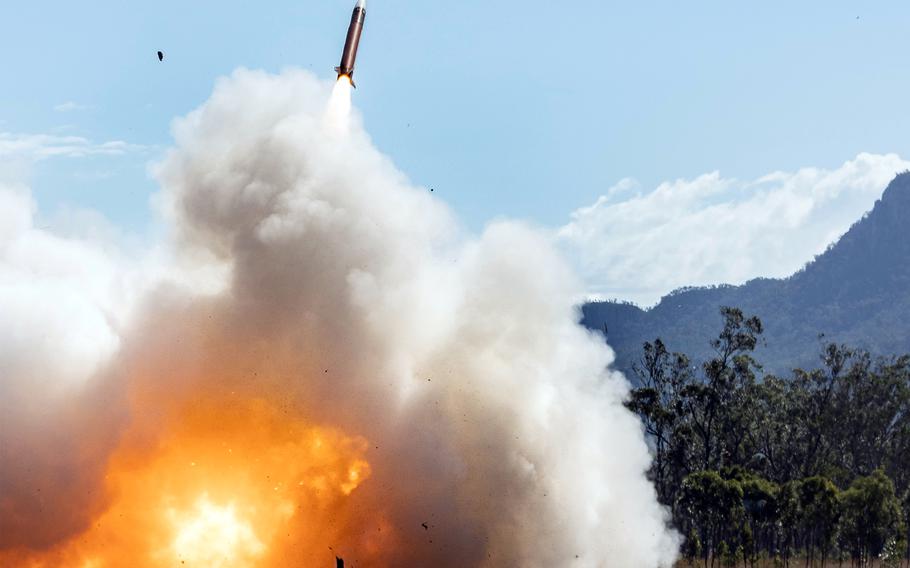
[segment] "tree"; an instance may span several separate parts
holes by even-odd
[[[743,492],[743,505],[751,527],[751,545],[745,547],[745,553],[753,564],[760,550],[765,550],[769,556],[774,554],[774,539],[779,517],[778,502],[779,487],[774,483],[756,476],[752,476],[739,482]]]
[[[651,473],[660,501],[665,504],[672,504],[671,488],[678,486],[686,472],[685,446],[680,446],[679,428],[682,415],[681,393],[684,387],[692,381],[689,361],[684,355],[677,353],[671,354],[659,338],[652,343],[648,342],[643,345],[643,357],[634,369],[642,387],[633,390],[626,406],[640,416],[653,447],[654,458]]]
[[[904,533],[903,540],[905,544],[904,549],[904,556],[910,568],[910,488],[904,492],[904,496],[902,501],[903,515],[903,521]]]
[[[760,367],[750,354],[755,348],[763,329],[761,321],[755,316],[746,318],[741,309],[724,306],[719,310],[724,319],[724,327],[717,339],[710,342],[717,356],[703,364],[704,380],[686,385],[682,390],[683,405],[699,443],[701,455],[700,469],[706,470],[742,462],[741,448],[746,436],[743,411],[749,404],[748,400],[755,382],[754,371]]]
[[[700,558],[702,554],[702,545],[698,533],[694,527],[691,527],[684,543],[682,551],[683,555],[689,563],[690,566],[694,564],[695,559]]]
[[[789,396],[794,414],[798,418],[799,426],[796,431],[796,460],[801,466],[801,477],[810,477],[824,473],[836,446],[836,440],[832,439],[832,434],[837,430],[838,410],[836,396],[842,381],[842,374],[857,353],[845,346],[831,343],[825,346],[821,357],[824,368],[807,372],[800,369],[794,370]]]
[[[738,529],[744,516],[742,489],[735,480],[725,480],[715,471],[700,471],[688,475],[683,482],[680,494],[678,507],[685,518],[689,520],[697,531],[701,543],[704,562],[707,567],[709,558],[713,560],[720,555],[721,543],[729,547],[728,541],[738,541]]]
[[[910,357],[874,360],[866,352],[859,352],[854,358],[851,367],[843,376],[841,385],[836,394],[836,407],[834,411],[837,418],[832,435],[838,444],[835,454],[844,473],[844,481],[860,476],[870,476],[872,472],[886,464],[902,423],[910,406]],[[898,462],[896,470],[904,469],[910,460],[905,456],[897,460],[903,462],[904,468]]]
[[[850,552],[853,560],[863,566],[881,554],[889,540],[899,538],[901,534],[901,506],[895,494],[893,484],[881,469],[877,469],[870,476],[857,478],[841,496],[841,508],[843,512],[842,537],[843,543]]]
[[[752,405],[748,410],[751,418],[747,433],[751,454],[750,467],[779,484],[798,477],[799,467],[796,446],[800,428],[794,422],[799,419],[800,414],[794,409],[792,382],[773,376],[766,376],[760,384],[756,385]]]
[[[801,531],[805,538],[805,545],[807,556],[807,567],[813,561],[816,551],[820,552],[823,566],[834,542],[840,516],[840,509],[838,497],[839,491],[830,480],[817,476],[800,481],[797,488],[799,499],[799,512]]]
[[[781,551],[785,564],[789,566],[789,558],[796,546],[801,517],[799,493],[798,489],[799,481],[793,480],[782,485],[778,493],[778,513],[780,526],[782,533]]]

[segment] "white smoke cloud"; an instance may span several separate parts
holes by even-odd
[[[52,239],[45,249],[27,248],[0,257],[13,285],[31,289],[33,305],[58,294],[59,298],[29,324],[33,330],[52,330],[68,348],[55,354],[61,365],[42,368],[40,360],[17,363],[22,371],[1,380],[37,397],[30,369],[39,368],[44,381],[101,384],[103,394],[138,383],[169,403],[190,397],[191,389],[231,389],[261,397],[281,395],[282,408],[317,424],[330,424],[369,440],[372,477],[351,495],[353,509],[381,505],[400,538],[398,546],[381,550],[358,541],[333,544],[357,565],[490,566],[671,566],[679,543],[644,473],[650,460],[639,421],[621,405],[628,387],[623,377],[606,369],[613,356],[599,338],[578,327],[575,300],[584,289],[543,234],[517,222],[494,222],[478,238],[464,234],[446,206],[415,186],[372,146],[355,115],[343,134],[328,128],[323,117],[331,88],[305,72],[289,71],[277,76],[241,69],[218,83],[208,103],[174,124],[175,146],[155,172],[163,188],[158,200],[171,230],[167,271],[144,272],[142,291],[155,285],[138,312],[133,301],[112,302],[123,267],[83,243]],[[52,449],[28,461],[31,473],[47,466],[70,473],[64,487],[55,486],[54,503],[68,503],[97,486],[109,444],[90,454],[41,435],[79,421],[78,413],[61,418],[43,413],[43,422],[4,418],[3,431]],[[28,517],[27,475],[10,460],[1,461],[0,489],[6,496],[1,546],[48,546],[77,534],[97,507],[75,506],[64,524],[51,531]],[[117,396],[76,398],[72,404],[104,419],[84,431],[109,433],[125,423]],[[9,242],[33,234],[27,200],[10,209]],[[128,422],[143,424],[151,439],[163,413],[151,403],[133,409]],[[0,366],[16,360],[15,352],[0,349]],[[41,339],[26,335],[19,348],[31,350]],[[430,521],[433,545],[429,546],[420,521]],[[21,266],[42,258],[40,270]],[[0,305],[19,304],[12,293]]]
[[[36,206],[25,188],[0,187],[0,310],[3,375],[7,378],[25,373],[33,375],[32,381],[47,381],[47,387],[82,384],[118,349],[119,327],[130,303],[129,274],[102,242],[81,239],[76,235],[62,237],[45,228],[34,227]],[[1,386],[9,386],[13,381],[5,380]]]
[[[96,223],[84,223],[95,216],[63,215],[60,219],[65,236],[47,226],[37,226],[36,207],[26,187],[0,184],[0,496],[0,551],[11,542],[40,547],[80,526],[82,517],[92,511],[92,495],[74,493],[74,489],[97,485],[105,449],[111,447],[92,416],[92,405],[78,404],[95,375],[105,367],[121,346],[121,332],[147,279],[140,274],[139,264],[125,259],[116,243],[104,241]],[[79,449],[78,438],[91,432],[99,437],[98,448]]]
[[[557,232],[559,243],[575,259],[592,295],[631,300],[649,306],[661,296],[683,285],[738,284],[756,277],[782,277],[792,274],[842,235],[864,213],[869,210],[896,173],[910,168],[910,163],[893,154],[879,155],[863,153],[834,170],[804,168],[792,173],[775,172],[751,181],[723,178],[717,171],[694,179],[662,183],[653,190],[644,191],[631,179],[622,180],[592,205],[573,212],[571,221]]]

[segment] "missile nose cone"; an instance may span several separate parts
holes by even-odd
[[[356,4],[355,8],[365,9],[366,0],[358,0]]]

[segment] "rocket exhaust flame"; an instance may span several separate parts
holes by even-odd
[[[612,354],[577,324],[574,303],[581,289],[545,236],[519,223],[500,220],[476,237],[463,234],[446,206],[409,182],[371,143],[350,106],[350,85],[341,80],[332,87],[299,70],[279,75],[242,70],[219,82],[209,101],[174,125],[175,146],[155,171],[162,188],[158,199],[171,231],[164,262],[157,252],[138,262],[109,254],[113,247],[54,237],[31,228],[31,204],[0,188],[0,277],[0,314],[0,327],[14,321],[16,343],[0,342],[0,565],[18,568],[69,566],[100,568],[333,566],[336,556],[356,566],[578,566],[670,567],[678,542],[645,474],[650,459],[639,423],[621,404],[628,388],[623,378],[607,370]],[[70,271],[89,264],[99,280],[86,289]],[[138,291],[119,304],[110,298],[133,281]]]

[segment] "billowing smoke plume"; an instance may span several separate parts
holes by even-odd
[[[542,234],[518,222],[495,222],[478,239],[463,234],[445,206],[409,181],[370,144],[355,115],[348,124],[325,114],[331,87],[300,71],[274,75],[241,70],[218,84],[209,102],[174,125],[175,146],[156,171],[162,187],[159,202],[172,230],[168,268],[127,287],[115,264],[89,246],[33,232],[28,211],[0,232],[0,362],[3,411],[0,432],[0,561],[99,566],[172,566],[178,560],[197,566],[330,566],[336,553],[355,566],[669,566],[678,544],[644,474],[650,460],[639,423],[620,403],[628,390],[624,378],[606,370],[612,356],[599,339],[575,324],[581,287]],[[136,303],[112,301],[125,289],[145,291]],[[95,288],[81,282],[87,274],[102,275]],[[38,257],[45,266],[22,267]]]

